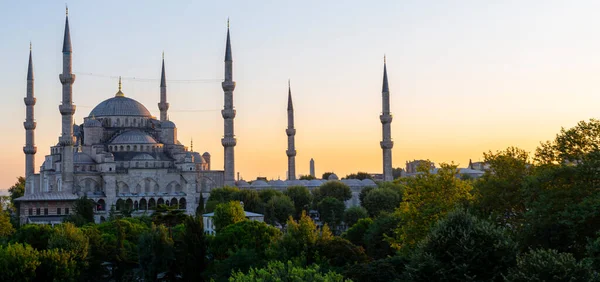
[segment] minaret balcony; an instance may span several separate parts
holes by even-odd
[[[296,156],[296,150],[286,150],[286,153],[288,157],[292,157]]]
[[[36,129],[36,122],[34,121],[26,121],[22,124],[24,124],[24,129],[28,130],[32,130]]]
[[[28,106],[34,106],[36,103],[36,98],[32,97],[25,97],[24,100],[25,105]]]
[[[162,103],[158,103],[158,107],[160,111],[165,111],[169,109],[169,103],[164,103],[160,102]]]
[[[234,91],[236,84],[234,81],[227,81],[227,80],[222,82],[222,89],[225,91]]]
[[[223,137],[221,140],[222,145],[225,147],[232,147],[236,146],[237,142],[236,138],[232,137]]]
[[[60,105],[59,106],[59,110],[62,115],[72,115],[74,114],[76,110],[76,106],[72,104],[62,104]]]
[[[382,149],[392,149],[394,144],[394,142],[390,140],[385,140],[380,142],[380,145]]]
[[[59,139],[59,145],[64,146],[70,146],[74,145],[75,141],[75,140],[74,136],[70,135],[62,135]]]
[[[393,118],[393,116],[392,115],[388,113],[389,114],[384,114],[380,115],[380,117],[381,123],[385,124],[387,123],[391,123]]]
[[[75,74],[59,74],[59,79],[62,85],[63,84],[73,84],[75,80],[76,77]]]
[[[37,147],[32,145],[25,145],[23,148],[23,152],[26,154],[36,154],[37,150]]]
[[[232,109],[223,109],[221,112],[224,119],[230,119],[235,118],[236,114],[236,110]]]
[[[287,130],[286,128],[286,132],[287,136],[294,136],[296,133],[296,129],[292,128],[288,128]]]

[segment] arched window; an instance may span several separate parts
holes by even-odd
[[[124,201],[122,199],[118,199],[120,200],[117,200],[115,209],[118,211],[122,209],[123,207],[124,209]]]
[[[139,208],[138,201],[135,201],[133,205],[134,210],[138,210]]]
[[[105,211],[106,207],[105,201],[102,199],[100,199],[97,203],[97,211]]]
[[[150,210],[154,210],[156,207],[156,203],[154,199],[155,198],[151,198],[148,202],[148,209]]]
[[[185,198],[181,198],[179,201],[179,209],[186,209],[186,200]],[[203,203],[198,203],[201,205],[203,205]]]
[[[142,198],[139,203],[139,209],[142,210],[147,210],[147,202],[145,198]]]
[[[159,198],[157,202],[157,206],[158,205],[164,204],[164,200],[161,198]]]
[[[170,202],[170,206],[172,207],[176,207],[177,208],[178,206],[178,202],[176,198],[172,198]]]
[[[129,210],[133,209],[133,201],[131,199],[127,199],[126,202],[126,206]]]

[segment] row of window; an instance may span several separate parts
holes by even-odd
[[[61,208],[57,208],[57,210],[56,214],[58,215],[62,215],[62,211]],[[41,215],[41,208],[36,208],[36,215]],[[33,215],[33,208],[29,208],[28,213],[28,215]],[[44,214],[42,215],[48,215],[49,213],[48,208],[44,208]],[[69,208],[64,208],[65,215],[68,215],[69,213]]]

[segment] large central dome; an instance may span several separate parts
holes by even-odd
[[[133,99],[127,97],[121,96],[116,96],[102,102],[95,107],[91,112],[89,116],[92,117],[119,116],[134,116],[151,117],[150,113],[145,106]]]

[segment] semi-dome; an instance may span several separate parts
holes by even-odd
[[[146,133],[141,131],[135,130],[131,130],[123,133],[114,138],[111,144],[157,144],[156,140],[153,137]]]
[[[84,123],[84,127],[100,127],[102,126],[100,121],[94,118],[88,118]]]
[[[77,152],[74,154],[73,163],[78,164],[94,164],[95,162],[89,155],[81,152]]]
[[[121,96],[116,96],[102,102],[95,107],[90,113],[89,117],[95,117],[118,116],[132,116],[151,117],[150,113],[145,106],[133,99],[127,97]]]
[[[166,120],[167,121],[162,121],[161,123],[161,127],[164,128],[174,128],[176,127],[174,123],[172,121]]]

